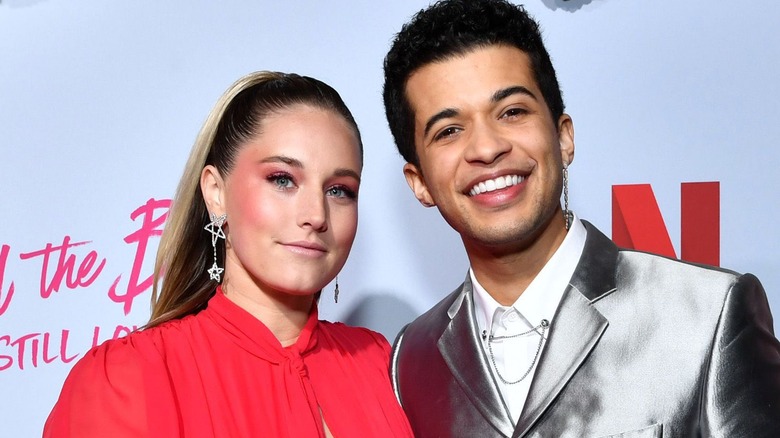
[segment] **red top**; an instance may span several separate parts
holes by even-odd
[[[74,366],[44,427],[43,437],[295,437],[324,437],[322,417],[334,437],[412,437],[411,429],[392,391],[388,370],[390,348],[386,340],[379,334],[366,329],[318,320],[315,306],[296,343],[284,348],[264,324],[228,299],[218,290],[205,311],[96,346]]]

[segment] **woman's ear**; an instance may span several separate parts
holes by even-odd
[[[209,213],[219,216],[225,213],[223,197],[224,186],[224,182],[217,168],[212,165],[206,165],[202,171],[200,181],[200,187],[202,195]]]

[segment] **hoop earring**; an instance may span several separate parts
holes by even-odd
[[[569,209],[568,183],[568,165],[565,161],[563,164],[563,172],[562,170],[563,178],[564,207],[563,212],[565,223],[565,225],[567,232],[570,228],[572,219],[570,210]]]
[[[211,213],[210,216],[210,222],[203,228],[211,234],[211,238],[213,250],[213,257],[214,261],[212,266],[207,271],[211,280],[214,280],[220,282],[224,268],[220,268],[217,263],[217,243],[218,239],[227,239],[222,226],[226,222],[227,214],[218,215]]]
[[[337,303],[338,303],[339,291],[338,276],[337,275],[335,280],[334,297],[334,302]]]

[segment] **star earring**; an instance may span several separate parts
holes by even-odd
[[[225,213],[219,216],[212,213],[210,216],[211,221],[203,228],[211,234],[211,238],[213,250],[213,257],[214,261],[212,267],[207,270],[210,279],[220,282],[222,273],[224,272],[224,268],[220,268],[217,263],[217,243],[218,239],[226,239],[226,236],[222,227],[226,220],[227,217]]]

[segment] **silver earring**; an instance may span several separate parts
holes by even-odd
[[[569,230],[571,225],[571,214],[569,210],[568,187],[568,171],[567,169],[568,165],[565,161],[563,167],[563,181],[564,203],[564,207],[563,212],[565,223],[566,230]]]
[[[338,277],[337,275],[335,281],[334,298],[334,302],[338,304],[339,288],[338,281]]]
[[[226,239],[226,236],[222,227],[226,220],[227,215],[225,214],[218,216],[212,213],[210,215],[210,222],[203,228],[211,234],[211,238],[213,250],[213,256],[214,262],[211,268],[207,270],[210,279],[220,282],[222,273],[225,269],[219,267],[217,263],[217,243],[218,239]]]

